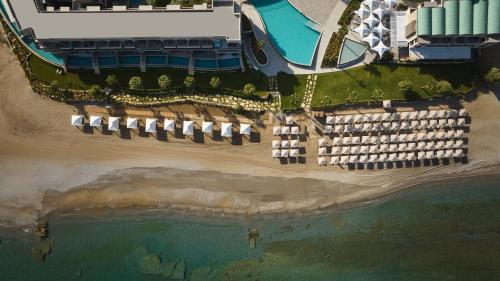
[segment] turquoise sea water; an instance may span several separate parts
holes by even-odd
[[[115,214],[106,218],[66,216],[50,217],[50,240],[53,245],[53,251],[44,262],[37,262],[31,256],[31,250],[37,243],[22,235],[0,234],[0,280],[171,280],[167,276],[188,280],[355,280],[403,280],[407,281],[458,280],[498,280],[500,273],[500,177],[484,177],[457,181],[429,184],[370,205],[343,210],[329,210],[300,217],[283,216],[271,217],[256,216],[243,218],[202,218],[193,216],[135,212]],[[256,249],[250,249],[246,233],[250,226],[260,231]]]
[[[250,0],[258,11],[265,25],[269,37],[273,44],[281,55],[291,62],[297,64],[310,66],[312,62],[320,36],[319,27],[291,5],[287,0]]]

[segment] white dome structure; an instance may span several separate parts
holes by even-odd
[[[369,44],[370,48],[373,48],[380,40],[378,36],[373,32],[370,32],[368,36],[364,37],[363,36],[363,41],[367,42]]]
[[[386,47],[382,41],[378,41],[380,42],[374,47],[372,47],[372,50],[378,53],[380,59],[383,55],[383,54],[389,50],[389,48],[387,46]]]
[[[370,29],[377,25],[380,22],[378,18],[375,17],[373,13],[371,13],[367,18],[363,20],[363,24],[364,22]]]

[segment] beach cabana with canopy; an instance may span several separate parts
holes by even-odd
[[[394,112],[393,114],[392,112],[391,120],[394,121],[399,121],[401,120],[401,116],[400,112]]]
[[[398,122],[392,122],[391,125],[390,130],[393,131],[398,131],[400,128],[400,123]]]
[[[380,162],[387,162],[388,158],[388,155],[385,153],[383,153],[379,155],[378,160]]]
[[[279,126],[274,126],[273,129],[273,135],[276,136],[277,136],[281,134],[281,127]]]
[[[350,148],[349,146],[345,146],[341,148],[341,154],[346,155],[346,154],[350,154]]]
[[[289,157],[298,157],[299,155],[299,150],[297,149],[291,149],[289,155]]]
[[[272,143],[272,147],[273,149],[277,149],[281,147],[281,141],[279,140],[273,140]]]
[[[436,153],[436,157],[442,159],[440,158],[445,158],[445,151],[443,150],[437,150]]]
[[[370,10],[364,5],[360,5],[360,9],[359,7],[355,12],[356,15],[362,20],[366,19],[369,15],[370,14]]]
[[[383,100],[382,105],[384,109],[390,109],[392,106],[392,101],[390,100]]]
[[[372,124],[370,123],[364,123],[363,126],[362,131],[365,132],[370,132],[372,129]]]
[[[328,162],[326,157],[319,157],[318,160],[318,165],[322,166],[327,165]]]
[[[416,120],[412,120],[410,124],[411,129],[414,130],[418,130],[420,126],[420,121]]]
[[[424,150],[426,147],[426,143],[425,141],[421,141],[417,143],[417,149],[420,150]]]
[[[455,142],[454,140],[448,140],[447,142],[446,140],[445,147],[446,149],[450,149],[454,148]]]
[[[429,141],[431,142],[427,142],[426,145],[426,150],[434,150],[435,148],[435,142],[433,141]]]
[[[426,110],[422,110],[418,111],[418,119],[424,119],[428,118],[429,114],[430,113]]]
[[[283,149],[279,152],[281,153],[280,157],[283,158],[288,158],[289,156],[289,150],[287,149]]]
[[[333,128],[332,125],[325,125],[323,131],[324,134],[331,134],[333,132]]]
[[[356,132],[361,132],[363,128],[363,124],[361,123],[356,123],[355,122],[353,131]]]
[[[456,157],[463,157],[464,155],[464,153],[462,149],[456,149],[454,152],[453,156]]]
[[[282,127],[281,128],[281,134],[284,135],[290,135],[290,127],[286,126]]]
[[[340,124],[344,123],[344,116],[340,115],[336,115],[338,116],[335,116],[335,124]]]
[[[228,138],[232,137],[232,123],[224,123],[224,121],[221,125],[221,136],[224,137]]]
[[[326,124],[333,125],[335,122],[335,116],[329,115],[327,115],[326,118]]]
[[[374,132],[380,132],[382,129],[382,127],[380,123],[373,123],[372,130]]]
[[[382,121],[382,114],[378,113],[374,113],[376,114],[373,114],[371,119],[372,119],[373,122],[378,122]]]
[[[428,129],[429,127],[429,121],[426,119],[422,120],[420,120],[419,127],[421,129]]]
[[[371,114],[364,114],[362,120],[362,122],[366,122],[365,123],[374,121],[373,119],[373,115]]]
[[[388,160],[389,162],[393,162],[397,160],[397,154],[395,153],[390,153],[388,156]]]
[[[438,111],[436,110],[430,110],[428,115],[428,119],[434,119],[438,118]]]
[[[404,152],[400,153],[398,155],[398,161],[406,161],[407,154]]]
[[[416,139],[417,141],[421,141],[426,140],[426,133],[422,132],[420,132],[416,134]]]
[[[363,115],[359,114],[355,114],[353,117],[353,121],[354,123],[358,123],[363,121]]]
[[[398,151],[406,151],[408,147],[406,143],[402,143],[398,144]]]
[[[128,117],[126,122],[127,124],[127,128],[130,129],[137,129],[138,127],[138,119],[136,118]]]
[[[463,138],[465,134],[464,130],[456,130],[455,132],[455,136],[453,137],[458,138]]]
[[[402,134],[398,135],[398,141],[400,142],[404,142],[408,141],[408,135],[406,134]]]
[[[446,133],[442,131],[437,132],[435,134],[435,138],[439,140],[440,139],[445,139],[446,137]]]
[[[320,147],[318,150],[318,155],[323,155],[321,156],[326,155],[328,154],[327,152],[327,148],[325,147]]]
[[[411,142],[407,144],[407,151],[414,151],[416,148],[416,144],[415,142]]]
[[[343,137],[342,140],[342,145],[349,145],[351,142],[351,137]]]
[[[290,147],[293,148],[298,148],[299,142],[299,140],[291,140],[290,143]]]
[[[457,125],[457,120],[452,118],[448,119],[447,120],[447,126],[451,128],[456,127]]]
[[[369,144],[370,142],[370,136],[362,136],[361,139],[361,143],[364,144]]]
[[[378,162],[379,156],[376,154],[371,154],[369,157],[369,161],[370,163],[374,163]]]
[[[251,124],[243,123],[241,124],[240,125],[240,135],[250,135],[251,133]]]
[[[378,7],[372,11],[373,14],[377,16],[380,20],[382,20],[384,16],[389,14],[389,12],[383,5],[379,5],[379,7]],[[388,29],[384,27],[386,29],[385,33],[386,32],[390,31]],[[379,23],[379,25],[382,25],[382,23]]]
[[[445,151],[444,157],[447,158],[452,158],[453,156],[453,150],[448,149],[448,150]]]
[[[427,140],[432,140],[436,139],[436,132],[432,132],[434,131],[430,132],[427,132],[426,137]]]
[[[419,160],[423,160],[427,159],[426,154],[427,153],[423,151],[419,151],[417,154],[417,159]]]
[[[157,131],[157,119],[149,118],[147,118],[145,124],[145,132],[150,133],[156,133]]]
[[[83,120],[84,122],[84,116],[82,115],[72,115],[71,118],[71,125],[76,127],[80,127],[84,125]]]
[[[342,125],[335,125],[334,128],[334,132],[339,134],[343,132],[343,130],[344,126]]]
[[[391,125],[390,122],[385,122],[381,123],[381,130],[384,131],[389,131],[391,129]]]
[[[375,145],[373,144],[378,144],[380,143],[380,139],[379,136],[374,135],[376,136],[371,136],[370,139],[370,144]]]
[[[393,134],[391,135],[390,136],[390,142],[393,143],[398,142],[399,140],[399,135]]]
[[[457,126],[460,127],[464,127],[466,123],[465,120],[466,122],[465,118],[458,118],[457,121]]]
[[[325,138],[321,138],[319,139],[318,140],[318,144],[321,148],[322,147],[328,146],[328,143],[326,139]]]
[[[351,124],[345,124],[343,130],[344,133],[349,133],[353,131],[353,125]]]
[[[286,116],[285,119],[285,124],[287,125],[291,125],[295,124],[295,119],[291,116]]]
[[[359,146],[351,146],[350,149],[350,154],[359,154],[361,150],[361,147]]]
[[[369,147],[369,153],[378,153],[379,151],[379,147],[376,145],[372,145],[370,146]]]
[[[382,118],[382,121],[386,122],[391,121],[392,117],[392,114],[390,113],[384,112],[386,113],[382,113],[381,120]]]
[[[387,144],[381,144],[379,148],[379,151],[382,152],[389,152],[389,145]]]
[[[95,127],[101,127],[102,125],[102,117],[100,116],[90,116],[90,126]]]
[[[467,116],[467,112],[465,108],[464,110],[463,108],[458,111],[458,116],[463,117]]]
[[[272,150],[272,156],[273,158],[277,158],[281,157],[281,151],[279,149],[276,149]]]
[[[333,156],[332,158],[331,156],[330,163],[332,165],[340,165],[341,161],[340,162],[340,157],[338,156]]]
[[[354,164],[358,163],[358,156],[356,155],[352,155],[350,156],[349,157],[349,163]]]
[[[378,7],[380,3],[380,1],[376,0],[365,0],[361,3],[364,5],[371,11],[372,11]]]
[[[369,146],[360,146],[360,150],[359,153],[364,154],[370,153],[369,152]]]
[[[349,156],[344,156],[346,155],[340,157],[340,164],[344,165],[349,163]]]
[[[437,113],[437,118],[441,118],[442,119],[447,117],[447,110],[438,110]]]
[[[194,135],[194,122],[189,120],[185,120],[184,122],[183,120],[183,134],[186,135]]]
[[[445,142],[443,141],[437,141],[435,145],[436,150],[437,149],[441,149],[445,148]]]
[[[361,140],[360,137],[356,136],[354,136],[353,138],[352,136],[351,143],[354,144],[360,144]]]
[[[389,147],[389,152],[397,152],[398,150],[398,145],[396,144],[390,144]]]
[[[400,115],[400,119],[403,120],[409,120],[410,115],[409,112],[401,112]]]
[[[388,135],[381,135],[379,139],[380,143],[387,143],[389,142],[389,138]]]
[[[300,134],[300,130],[298,126],[292,126],[290,130],[291,130],[291,135],[298,135]]]
[[[359,158],[358,162],[364,164],[368,162],[368,155],[360,155]]]
[[[413,133],[409,133],[411,134],[407,134],[407,136],[406,141],[409,142],[415,142],[417,139],[417,134]]]
[[[408,161],[412,161],[416,160],[415,153],[413,152],[409,152],[408,154],[407,152],[406,159]]]
[[[438,119],[438,126],[439,128],[443,128],[446,127],[447,123],[447,119]]]
[[[165,119],[164,122],[164,130],[168,132],[174,132],[175,130],[176,123],[175,120],[169,119]]]
[[[333,138],[332,143],[334,145],[341,145],[342,143],[342,138],[338,137],[334,137],[336,138]]]
[[[290,141],[288,140],[285,140],[281,141],[281,148],[286,148],[286,149],[290,148]]]
[[[213,122],[203,121],[202,126],[202,132],[205,133],[213,133]]]
[[[455,131],[451,130],[450,130],[446,132],[446,138],[450,138],[450,139],[455,137]]]
[[[333,147],[332,147],[331,151],[331,155],[338,155],[342,154],[341,151],[341,147],[335,146]]]
[[[409,130],[410,128],[410,122],[406,121],[402,121],[404,122],[401,122],[400,126],[400,130]]]
[[[418,118],[418,112],[416,111],[411,111],[413,112],[409,112],[408,119],[411,120],[417,120]]]
[[[120,129],[120,125],[119,120],[120,122],[120,117],[111,117],[111,115],[108,119],[108,130],[113,131],[119,131]]]

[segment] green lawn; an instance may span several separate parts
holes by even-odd
[[[318,75],[316,87],[312,102],[312,107],[321,107],[320,102],[323,96],[331,96],[335,105],[343,103],[350,92],[357,91],[360,96],[360,102],[371,100],[372,91],[380,88],[384,93],[384,99],[401,100],[413,100],[432,97],[436,95],[425,91],[421,88],[433,80],[448,80],[456,91],[467,92],[472,89],[475,71],[472,64],[431,64],[409,66],[395,65],[379,65],[373,64],[365,66],[332,73]],[[414,85],[412,93],[404,95],[398,89],[397,83],[406,79],[411,80]],[[304,89],[304,85],[296,85],[295,91]],[[302,81],[300,78],[296,81]]]
[[[154,89],[158,88],[157,80],[159,76],[165,74],[171,77],[173,87],[182,87],[184,79],[188,74],[187,70],[170,68],[150,68],[144,73],[140,72],[140,68],[122,68],[102,70],[101,75],[95,75],[92,70],[70,71],[63,75],[56,74],[56,67],[46,63],[34,56],[30,56],[30,64],[33,72],[39,79],[48,83],[57,80],[61,86],[70,83],[70,88],[77,89],[87,89],[92,85],[97,84],[102,87],[106,87],[105,80],[108,75],[113,74],[117,76],[121,87],[128,87],[128,83],[131,77],[138,76],[142,78],[146,89]],[[236,90],[242,90],[245,84],[250,83],[254,84],[257,90],[257,94],[262,95],[267,94],[269,90],[269,85],[268,78],[262,73],[255,71],[248,71],[244,72],[238,71],[227,71],[223,72],[195,72],[195,86],[202,89],[209,88],[209,81],[214,76],[220,77],[221,81],[221,87]]]
[[[301,101],[305,93],[306,84],[307,80],[307,75],[293,75],[280,72],[277,77],[278,83],[278,89],[281,94],[282,98],[282,110],[292,110],[296,109],[301,106],[293,105],[290,97],[295,93],[300,96]]]

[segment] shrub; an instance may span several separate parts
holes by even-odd
[[[382,100],[384,96],[384,92],[380,89],[377,89],[373,91],[371,97],[374,101],[380,101]]]
[[[254,85],[250,83],[245,85],[242,91],[243,94],[247,95],[251,95],[255,93],[256,91],[256,89]]]
[[[158,85],[160,89],[165,90],[170,88],[171,84],[171,80],[169,76],[165,75],[161,75],[158,79]]]
[[[119,82],[115,74],[107,76],[107,77],[105,81],[107,86],[113,89],[117,88],[119,84]]]
[[[256,47],[260,50],[262,50],[264,48],[265,44],[264,40],[260,39],[256,41]]]
[[[333,100],[331,96],[323,96],[320,101],[320,103],[323,107],[327,108],[332,106],[333,104]]]
[[[349,93],[348,97],[346,98],[346,102],[349,103],[354,103],[358,102],[359,98],[359,93],[355,91],[351,91],[353,92]]]
[[[192,76],[187,76],[184,81],[184,86],[187,88],[191,88],[193,87],[195,82],[195,78]]]
[[[484,77],[487,82],[491,84],[495,84],[500,82],[500,68],[494,67],[492,67]]]
[[[299,107],[300,107],[301,103],[301,97],[296,93],[294,93],[290,98],[291,103],[296,106]]]
[[[436,93],[440,95],[444,95],[449,94],[453,91],[452,85],[447,81],[446,80],[442,80],[436,83]]]
[[[407,93],[411,92],[413,87],[413,82],[409,80],[403,80],[398,83],[398,87],[399,91],[406,94]]]
[[[215,76],[211,78],[210,82],[210,86],[214,89],[216,89],[220,87],[221,85],[221,81],[219,77],[218,77]]]
[[[98,85],[92,85],[87,92],[88,92],[89,95],[96,98],[101,96],[102,92],[102,90],[100,86]]]
[[[132,77],[129,81],[129,88],[132,90],[139,90],[143,89],[143,81],[140,77],[134,76],[136,77]]]

